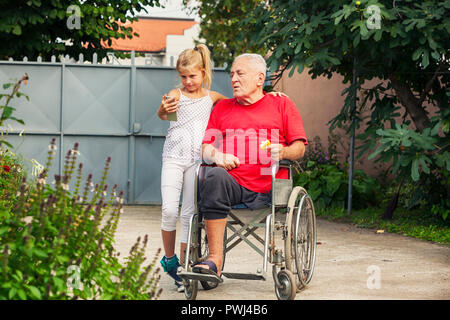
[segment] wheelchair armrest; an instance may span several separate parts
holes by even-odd
[[[294,164],[294,162],[290,160],[286,159],[282,159],[284,160],[279,161],[279,165],[284,166],[290,166]],[[208,166],[213,167],[218,166],[214,163],[208,163],[204,161],[202,161],[201,164],[201,166]]]
[[[282,166],[290,166],[294,164],[294,162],[290,160],[286,159],[282,159],[284,160],[279,161],[279,164]]]
[[[199,165],[203,166],[207,166],[212,167],[218,166],[214,163],[209,163],[202,160],[201,164]]]

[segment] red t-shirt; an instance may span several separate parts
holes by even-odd
[[[307,141],[301,116],[294,103],[288,97],[278,97],[266,94],[263,98],[251,105],[240,105],[235,98],[222,100],[215,106],[210,116],[203,142],[205,144],[211,144],[222,152],[232,154],[239,158],[240,164],[237,168],[228,171],[240,185],[254,192],[267,193],[271,191],[271,176],[270,167],[272,162],[268,150],[260,150],[260,144],[268,139],[272,144],[278,143],[286,146],[297,140],[301,140],[306,145]],[[279,170],[277,178],[287,178],[287,171]]]

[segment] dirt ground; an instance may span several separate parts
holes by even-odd
[[[306,288],[297,294],[296,299],[370,299],[435,299],[446,300],[450,299],[450,246],[437,244],[389,233],[376,234],[374,230],[358,228],[352,225],[332,222],[322,219],[317,219],[317,249],[316,266],[312,280]],[[126,206],[120,221],[116,236],[118,250],[122,257],[127,255],[138,236],[149,235],[148,261],[153,258],[158,248],[162,248],[160,232],[160,206]],[[225,279],[219,287],[210,291],[200,290],[196,299],[229,300],[259,300],[276,299],[270,263],[266,281]],[[262,257],[242,242],[226,256],[225,272],[246,272],[255,273],[258,268],[262,268]],[[185,300],[184,294],[177,292],[172,279],[163,274],[159,285],[163,290],[160,300]],[[251,212],[242,212],[243,216],[251,214]],[[163,256],[162,252],[157,261]]]

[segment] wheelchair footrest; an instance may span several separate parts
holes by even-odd
[[[220,277],[214,276],[216,275],[205,274],[194,272],[181,271],[176,274],[179,276],[183,279],[194,280],[211,282],[218,283],[222,283],[223,279]]]
[[[260,274],[246,273],[235,273],[223,272],[222,275],[228,278],[233,279],[252,280],[266,280],[264,276]]]

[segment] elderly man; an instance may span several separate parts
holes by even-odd
[[[268,95],[263,91],[266,69],[266,61],[258,54],[242,54],[234,60],[231,70],[231,78],[234,98],[223,100],[217,104],[211,113],[202,146],[202,153],[204,161],[218,165],[209,171],[200,189],[199,211],[204,215],[209,246],[209,259],[195,266],[192,271],[220,276],[223,252],[223,239],[228,213],[235,204],[245,204],[248,208],[253,209],[266,205],[270,200],[271,182],[270,164],[283,159],[296,160],[303,156],[307,142],[300,114],[295,105],[289,98]],[[280,169],[279,175],[283,175]]]

